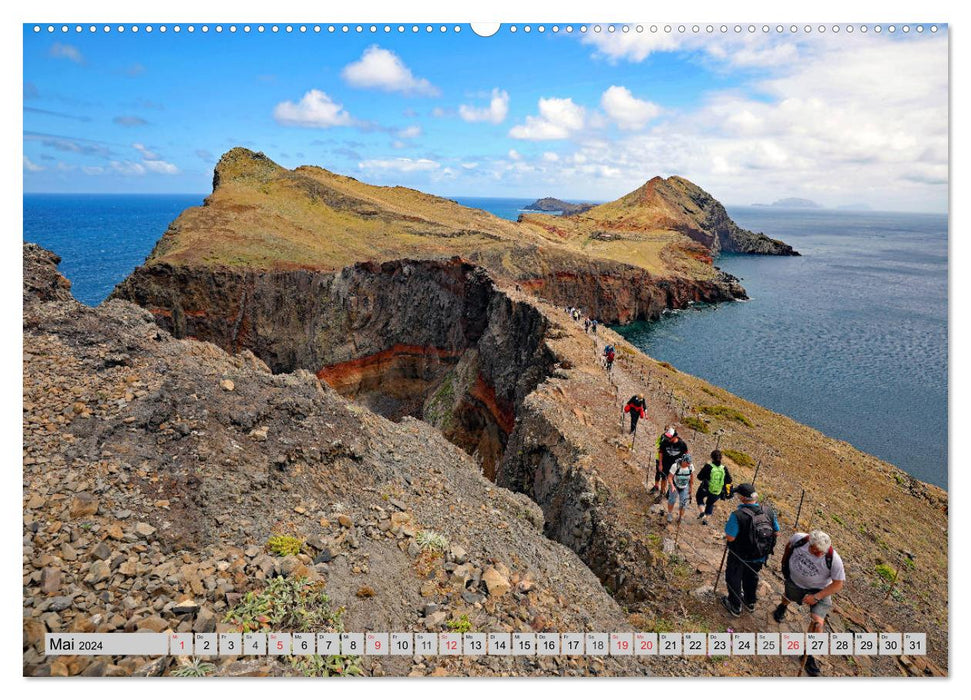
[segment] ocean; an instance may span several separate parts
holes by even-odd
[[[654,357],[891,462],[922,480],[947,488],[947,217],[942,215],[728,207],[730,215],[739,225],[788,242],[804,255],[793,258],[722,255],[715,264],[741,279],[752,300],[667,314],[659,322],[634,324],[619,329],[630,341]],[[205,195],[24,195],[24,240],[42,245],[62,256],[61,271],[72,281],[74,295],[85,304],[96,305],[146,257],[169,224],[185,207],[200,205]],[[457,202],[514,220],[533,199],[453,197]]]

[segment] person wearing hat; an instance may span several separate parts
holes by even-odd
[[[630,414],[630,434],[635,433],[639,419],[646,417],[646,401],[642,393],[638,393],[630,398],[624,408],[624,412]]]
[[[728,595],[721,598],[722,605],[734,616],[740,616],[743,603],[748,612],[755,612],[759,580],[759,572],[773,551],[780,528],[774,509],[759,503],[758,494],[753,484],[744,482],[735,489],[741,502],[729,518],[724,530],[727,543],[728,557],[725,572],[725,577]]]
[[[656,468],[655,483],[650,492],[660,492],[662,480],[665,485],[664,495],[667,495],[668,476],[674,463],[689,452],[687,443],[678,435],[675,426],[669,426],[658,441],[658,451],[656,461]]]

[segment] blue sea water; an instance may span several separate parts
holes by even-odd
[[[791,258],[723,255],[716,264],[741,279],[752,300],[679,312],[652,324],[637,323],[619,330],[634,344],[659,359],[882,458],[931,483],[947,487],[947,218],[939,215],[729,208],[730,215],[742,226],[787,241],[804,255]],[[72,281],[75,297],[95,306],[146,257],[169,224],[186,207],[200,205],[205,195],[24,195],[24,239],[51,249],[62,257],[61,271]],[[533,199],[456,197],[456,201],[514,221]]]
[[[947,488],[947,421],[948,223],[945,215],[804,210],[783,211],[729,207],[729,214],[740,226],[784,240],[801,253],[803,257],[721,256],[715,264],[739,278],[752,300],[670,313],[656,323],[637,323],[618,330],[634,344],[656,358],[875,455],[928,482]]]

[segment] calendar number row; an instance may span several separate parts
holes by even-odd
[[[646,632],[580,633],[456,633],[369,632],[365,633],[220,633],[124,634],[48,633],[45,641],[46,655],[101,655],[288,656],[311,655],[400,656],[472,656],[487,655],[520,656],[689,656],[848,655],[926,655],[926,633],[793,633],[789,632],[741,633],[650,633]]]

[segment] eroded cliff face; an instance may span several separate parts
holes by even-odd
[[[531,395],[537,387],[568,369],[571,362],[557,356],[547,343],[559,333],[535,304],[515,300],[495,286],[484,269],[456,259],[449,261],[406,261],[355,265],[334,273],[304,271],[258,272],[215,270],[191,273],[162,264],[140,269],[120,286],[113,296],[133,301],[150,310],[161,326],[174,335],[211,341],[231,352],[250,350],[276,373],[308,368],[342,395],[396,421],[411,415],[437,427],[447,439],[478,459],[485,477],[531,497],[543,510],[545,535],[575,550],[614,594],[641,600],[644,581],[630,574],[652,556],[645,548],[625,552],[616,544],[634,541],[612,525],[608,493],[590,472],[576,466],[577,450]]]
[[[407,416],[426,419],[467,452],[477,455],[490,478],[515,424],[516,408],[549,371],[555,359],[542,342],[548,323],[532,306],[514,302],[497,290],[484,270],[456,259],[451,261],[397,261],[380,264],[361,263],[333,273],[299,270],[271,272],[214,270],[189,272],[166,265],[142,268],[118,288],[114,296],[134,301],[150,310],[161,325],[175,335],[212,341],[232,353],[249,348],[276,373],[307,368],[342,394],[395,421]]]

